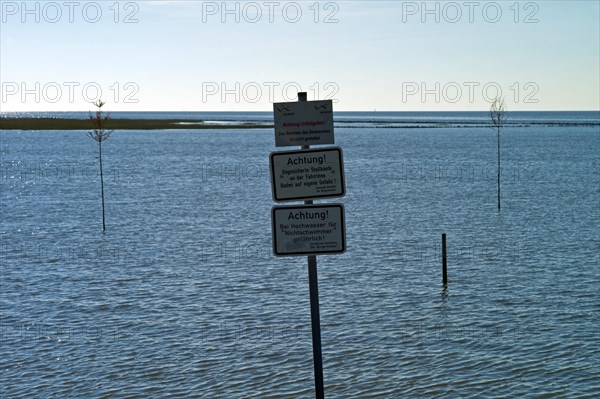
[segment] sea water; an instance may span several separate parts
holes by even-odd
[[[152,397],[235,398],[309,398],[314,396],[308,281],[305,257],[276,258],[272,254],[270,210],[273,205],[267,159],[275,148],[272,128],[244,130],[117,131],[102,145],[107,229],[102,235],[98,147],[83,131],[0,131],[0,218],[0,396],[9,398]],[[325,392],[328,398],[449,398],[514,397],[593,398],[600,394],[600,131],[598,113],[541,113],[521,116],[501,130],[501,211],[497,206],[497,132],[486,125],[485,113],[419,115],[346,114],[336,118],[336,145],[343,147],[347,195],[341,199],[316,202],[341,202],[346,207],[347,253],[318,257]],[[448,234],[448,285],[443,288],[441,278],[441,233]],[[270,121],[268,113],[237,116],[214,114],[211,121]]]

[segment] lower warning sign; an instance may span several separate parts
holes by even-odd
[[[282,206],[272,208],[273,249],[276,256],[298,256],[342,253],[346,251],[344,207],[340,204],[328,204],[324,205]]]

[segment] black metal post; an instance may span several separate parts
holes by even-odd
[[[447,261],[446,240],[446,235],[444,232],[442,235],[442,260],[443,266],[442,270],[443,278],[443,285],[447,285]]]
[[[310,255],[307,257],[308,263],[309,291],[310,297],[311,320],[313,355],[315,386],[315,395],[316,399],[324,399],[324,383],[323,376],[322,353],[321,341],[320,320],[318,285],[317,263],[317,259],[316,255]],[[307,92],[298,92],[298,101],[307,101]],[[313,203],[313,200],[308,200],[303,203],[308,206]],[[309,149],[310,145],[303,145],[301,149]]]
[[[318,399],[324,399],[324,382],[323,377],[322,354],[321,342],[320,321],[319,301],[318,290],[317,261],[315,254],[308,257],[308,268],[309,282],[310,300],[311,314],[312,336],[313,354],[315,385],[315,397]]]

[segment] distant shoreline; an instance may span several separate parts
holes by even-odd
[[[266,129],[274,129],[272,120],[219,119],[219,116],[211,115],[207,119],[179,118],[116,117],[107,121],[106,129],[111,130],[185,130]],[[490,122],[484,118],[470,120],[466,119],[454,119],[429,117],[425,116],[417,119],[413,117],[405,120],[394,118],[376,117],[365,119],[356,119],[343,116],[339,119],[334,121],[336,127],[356,129],[373,128],[405,129],[440,128],[480,128],[489,127]],[[89,130],[93,127],[88,117],[17,117],[0,115],[0,130],[29,130],[33,131],[60,130]],[[509,118],[506,122],[506,127],[553,126],[565,127],[570,126],[600,126],[600,119],[562,119],[558,118],[553,120],[543,119],[512,119],[509,114]]]
[[[173,119],[109,119],[106,124],[106,129],[111,130],[159,130],[182,129],[188,130],[193,129],[244,129],[267,128],[273,128],[273,125],[258,124],[254,123],[216,124],[205,123],[201,120]],[[0,130],[90,130],[93,126],[89,119],[55,118],[12,118],[0,117]]]

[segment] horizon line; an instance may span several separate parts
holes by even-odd
[[[108,112],[146,112],[150,113],[171,112],[208,113],[252,113],[261,112],[268,113],[273,111],[271,110],[187,110],[110,110],[105,111]],[[474,112],[489,112],[489,108],[485,110],[334,110],[334,113],[339,112],[383,113],[384,112],[404,112],[409,113],[414,112],[440,113],[457,112],[455,113]],[[530,110],[513,110],[507,109],[506,113],[531,112],[600,112],[600,109],[570,109]],[[0,111],[0,114],[15,113],[48,113],[87,112],[92,112],[92,110],[31,110],[9,111]]]

